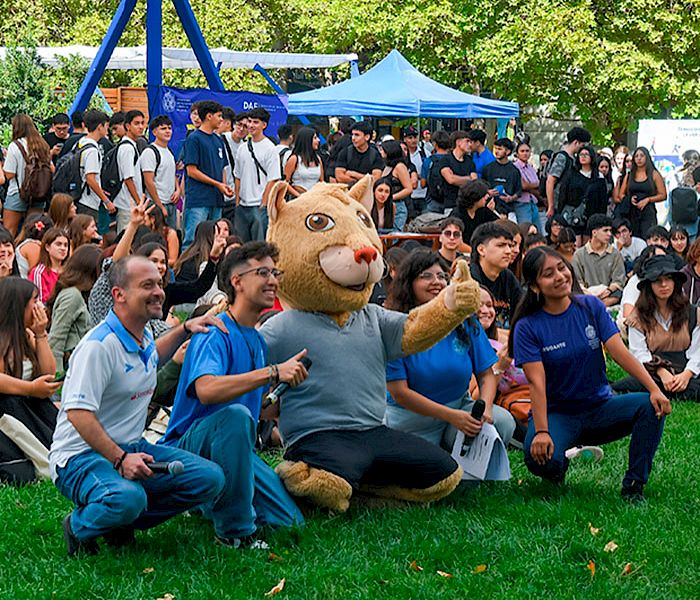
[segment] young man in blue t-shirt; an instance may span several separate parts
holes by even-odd
[[[228,164],[222,138],[215,133],[221,123],[223,106],[210,100],[197,103],[197,110],[201,123],[199,128],[186,137],[183,147],[183,160],[186,170],[183,250],[192,243],[197,225],[203,221],[220,219],[225,196],[233,196],[233,190],[227,185],[225,168]]]
[[[221,465],[226,476],[224,490],[217,500],[202,507],[205,515],[213,520],[217,539],[223,544],[236,547],[257,544],[254,535],[259,525],[279,527],[303,523],[303,516],[273,470],[255,454],[256,431],[264,389],[281,381],[295,386],[306,378],[307,372],[300,360],[307,351],[303,349],[280,365],[268,365],[266,343],[254,327],[261,311],[272,307],[282,273],[276,269],[277,247],[264,242],[249,242],[229,253],[219,268],[219,288],[227,294],[229,308],[219,316],[229,331],[225,334],[213,328],[206,334],[194,336],[188,346],[167,431],[161,443],[185,449]]]

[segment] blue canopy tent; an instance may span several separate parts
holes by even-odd
[[[420,73],[396,50],[392,50],[387,57],[363,74],[329,87],[288,95],[288,113],[295,115],[316,115],[329,116],[352,115],[406,117],[465,118],[502,118],[517,117],[519,113],[519,103],[488,99],[462,92],[441,84]]]

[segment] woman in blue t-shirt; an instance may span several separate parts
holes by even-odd
[[[572,288],[575,280],[571,266],[552,248],[539,247],[528,252],[523,263],[526,292],[514,316],[509,349],[517,365],[522,367],[530,384],[531,412],[524,448],[526,465],[532,473],[556,483],[563,482],[569,463],[564,450],[579,445],[596,445],[613,441],[631,435],[628,468],[622,483],[622,496],[629,499],[641,499],[662,434],[665,416],[671,412],[670,403],[645,369],[624,346],[618,331],[601,301],[591,296],[574,295]],[[621,367],[640,381],[650,393],[633,393],[614,396],[607,379],[602,346]]]
[[[508,444],[515,428],[514,418],[505,409],[493,405],[497,383],[491,367],[497,362],[497,357],[476,317],[472,316],[445,338],[426,351],[390,362],[387,366],[387,387],[389,391],[386,421],[390,428],[416,434],[433,443],[451,449],[457,430],[474,437],[480,430],[483,421],[493,423],[504,443]],[[438,255],[427,250],[417,250],[409,255],[399,266],[396,277],[392,283],[385,306],[392,309],[406,312],[435,298],[448,284],[448,275],[443,269]],[[473,403],[468,391],[472,372],[476,376],[481,398],[487,404],[482,421],[474,419],[470,413]]]

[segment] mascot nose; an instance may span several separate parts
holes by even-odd
[[[375,248],[367,246],[359,249],[354,252],[354,257],[355,261],[359,264],[363,261],[368,264],[375,260],[378,254]]]

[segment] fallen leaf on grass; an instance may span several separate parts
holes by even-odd
[[[589,561],[586,568],[590,571],[592,579],[595,575],[596,567],[594,560],[589,560]]]
[[[605,552],[609,552],[611,553],[618,549],[618,546],[615,542],[611,540],[604,546],[604,550]]]
[[[626,563],[622,571],[621,576],[626,576],[631,574],[633,570],[632,565],[631,563]]]
[[[174,600],[175,598],[172,594],[168,593],[165,593],[163,597],[160,597],[156,600]]]
[[[424,570],[423,567],[419,566],[415,560],[410,563],[409,567],[413,570],[417,572],[421,572]]]
[[[487,569],[487,565],[483,564],[480,564],[475,567],[472,572],[476,574],[484,573]]]
[[[280,556],[278,555],[273,552],[270,552],[268,556],[268,560],[271,561],[280,561],[285,560]]]
[[[596,536],[600,531],[600,529],[598,528],[593,527],[593,526],[589,521],[588,525],[590,532],[593,536]]]
[[[453,575],[447,572],[441,571],[442,570],[437,570],[437,574],[442,577],[447,578],[452,578],[453,576]]]
[[[266,597],[270,597],[280,593],[284,588],[285,584],[285,578],[282,578],[274,587],[267,592],[265,594]]]
[[[520,486],[522,485],[523,481],[524,480],[520,479],[517,481],[517,485]]]
[[[146,574],[154,572],[155,569],[152,567],[147,567],[143,569],[142,573]]]

